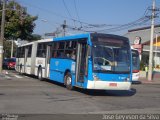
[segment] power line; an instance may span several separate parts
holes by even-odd
[[[74,0],[74,5],[77,17],[78,20],[80,21],[80,17],[79,16],[77,7],[76,0]],[[80,22],[80,24],[82,28],[82,23]]]
[[[147,19],[146,15],[147,16],[149,12],[149,8],[151,7],[148,7],[145,11],[142,17],[139,19],[130,23],[129,23],[122,25],[118,25],[120,26],[110,28],[98,30],[93,30],[95,31],[91,30],[93,31],[87,30],[84,31],[88,32],[112,32],[119,31],[130,28],[135,26],[142,25],[143,25],[148,22],[151,18],[149,16]],[[100,27],[98,28],[104,27],[108,27],[106,26],[108,25],[104,25],[102,26],[98,26],[86,27],[87,28],[93,28],[93,27],[97,28]],[[111,27],[111,26],[107,26],[109,27]]]
[[[31,4],[28,3],[23,1],[23,2],[19,0],[15,0],[18,1],[20,2],[18,3],[23,3],[28,5],[33,8],[36,8],[46,13],[48,13],[56,16],[59,17],[69,20],[71,20],[77,22],[81,24],[89,25],[90,26],[94,26],[94,24],[92,24],[79,20],[75,19],[71,17],[72,18],[64,16],[59,14],[59,13],[54,12],[44,8]]]
[[[122,25],[121,25],[117,27],[110,28],[101,30],[89,31],[86,30],[86,32],[112,32],[119,31],[133,27],[139,25],[143,24],[149,21],[151,19],[144,17],[142,18],[141,18],[137,20],[130,23],[129,23]]]
[[[83,28],[82,26],[79,28],[74,27],[67,25],[68,28],[74,30],[86,32],[104,32],[117,31],[133,27],[139,25],[141,25],[148,22],[150,18],[143,17],[146,15],[149,13],[148,9],[150,8],[148,7],[141,18],[136,21],[126,24],[122,25],[106,24],[92,24],[81,21],[79,18],[77,19],[72,18],[72,17],[64,0],[63,1],[64,7],[65,5],[68,12],[68,15],[71,17],[67,17],[59,14],[52,11],[50,11],[44,8],[38,7],[32,4],[33,5],[26,3],[27,4],[31,7],[37,8],[38,9],[44,12],[46,12],[59,17],[64,18],[68,20],[70,20],[74,22],[75,25],[75,22],[80,22],[78,23],[83,24]],[[110,28],[99,30],[85,30],[88,29],[94,29],[92,28],[97,29],[104,28],[107,27],[112,27]],[[77,9],[76,4],[77,3],[73,3],[75,4],[75,9]],[[78,10],[76,10],[77,12],[78,13]],[[80,15],[76,16],[78,17]]]
[[[66,2],[65,4],[65,0],[61,0],[63,1],[63,4],[69,16],[73,21],[74,26],[76,27],[76,23],[75,25],[76,20],[73,18],[72,17],[70,12],[68,8]],[[65,35],[64,34],[64,36],[65,36]]]
[[[58,17],[60,17],[66,19],[71,19],[67,17],[59,14],[60,13],[56,13],[47,9],[37,6],[33,4],[29,4],[29,3],[22,1],[24,2],[17,0],[15,0],[25,4],[29,5],[30,7],[38,9],[43,12],[54,15]]]
[[[66,4],[64,0],[62,0],[63,2],[63,4],[65,8],[66,9],[68,14],[70,17],[71,19],[72,17]]]

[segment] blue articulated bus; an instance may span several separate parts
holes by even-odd
[[[50,62],[49,79],[57,82],[64,83],[67,88],[71,89],[74,87],[78,87],[86,89],[109,90],[128,90],[131,88],[132,74],[132,58],[130,44],[128,38],[120,36],[108,34],[94,33],[86,33],[77,35],[54,38],[52,44]]]

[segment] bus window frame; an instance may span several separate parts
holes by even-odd
[[[31,58],[32,52],[32,43],[31,45],[25,46],[28,50],[27,57],[27,58]]]
[[[77,44],[77,40],[68,40],[66,41],[54,41],[52,47],[52,57],[51,55],[52,58],[65,59],[71,59],[75,61],[77,59],[70,58],[72,57],[69,55],[68,57],[66,51],[70,51],[70,54],[74,51],[75,51],[75,58],[76,58],[76,54]],[[74,45],[73,48],[71,47],[67,47],[68,42],[70,45],[70,42],[74,42],[72,43],[75,44],[76,41],[76,48]],[[64,43],[64,47],[62,50],[61,48],[60,46],[59,48],[60,43]],[[58,56],[58,52],[60,52],[61,51],[62,56]]]
[[[36,57],[45,58],[46,58],[47,52],[47,47],[48,45],[51,46],[53,45],[51,43],[53,42],[44,42],[46,43],[41,42],[43,43],[39,43],[38,42],[37,47]],[[40,49],[39,50],[39,45],[42,45]]]

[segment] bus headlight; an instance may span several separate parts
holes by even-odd
[[[99,81],[100,79],[95,75],[93,75],[94,82],[95,81]]]
[[[130,81],[130,77],[129,79],[127,76],[126,81]]]

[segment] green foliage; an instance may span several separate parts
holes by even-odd
[[[9,1],[6,3],[6,7],[5,24],[5,30],[4,35],[5,39],[4,44],[4,58],[7,57],[7,58],[11,56],[11,41],[7,41],[10,40],[15,40],[19,38],[23,40],[27,40],[31,41],[34,37],[34,39],[38,39],[39,38],[34,36],[36,35],[32,35],[35,25],[35,19],[36,21],[38,17],[36,16],[31,16],[31,15],[27,13],[27,9],[26,8],[22,6],[18,3],[13,0],[14,1]],[[16,50],[16,46],[14,43],[14,55],[12,56],[15,56]],[[0,21],[1,23],[2,12],[0,12]],[[0,2],[0,8],[2,11],[2,5]]]
[[[32,34],[29,39],[30,41],[34,41],[42,39],[41,38],[41,36],[37,34]]]
[[[4,58],[10,58],[11,54],[11,49],[12,41],[7,41],[9,40],[5,41],[4,42]],[[17,47],[15,43],[13,41],[13,57],[15,57],[16,53],[16,49]]]
[[[144,71],[145,69],[145,65],[143,61],[141,61],[140,64],[140,70]]]
[[[14,1],[9,1],[8,3],[7,1],[6,8],[5,25],[5,39],[15,39],[19,38],[25,40],[23,39],[27,40],[31,38],[32,37],[32,33],[35,26],[35,25],[34,21],[37,20],[38,17],[36,16],[32,16],[28,14],[26,8],[23,7],[18,3]],[[0,14],[0,21],[1,19],[1,12]],[[2,4],[0,7],[2,8]]]

